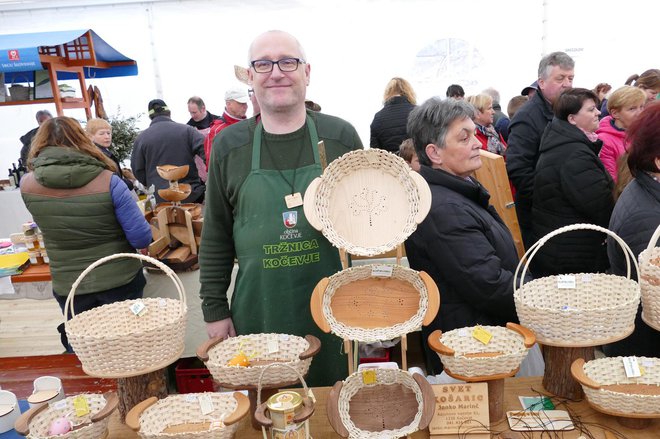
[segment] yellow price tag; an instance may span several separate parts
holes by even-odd
[[[479,326],[474,329],[472,333],[472,336],[479,341],[485,345],[489,343],[492,338],[492,334],[483,328]]]
[[[645,370],[643,366],[639,366],[640,374],[640,375],[644,376],[642,375],[645,375]]]
[[[366,370],[362,371],[362,375],[363,383],[369,385],[367,384],[372,384],[377,383],[377,378],[376,371],[372,369],[373,370]]]
[[[82,417],[90,413],[90,411],[88,403],[86,399],[83,395],[79,395],[74,399],[73,404],[76,416],[78,417]]]

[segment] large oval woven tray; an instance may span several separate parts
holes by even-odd
[[[623,362],[623,357],[607,357],[586,362],[582,359],[575,360],[571,367],[571,372],[574,378],[581,384],[590,405],[596,410],[616,416],[636,418],[660,418],[660,358],[636,357],[638,365],[643,369],[642,376],[634,378],[627,378]]]
[[[482,381],[488,379],[497,379],[512,376],[517,372],[522,361],[526,356],[529,350],[535,343],[535,336],[530,330],[514,323],[507,323],[506,327],[492,326],[479,326],[493,336],[487,345],[473,337],[473,332],[477,327],[469,327],[452,330],[443,333],[438,329],[428,336],[428,346],[438,354],[445,370],[448,375],[466,381]]]
[[[627,244],[612,231],[592,224],[575,224],[557,229],[542,238],[529,248],[521,260],[516,270],[514,280],[514,300],[520,323],[534,332],[539,343],[552,346],[569,347],[579,347],[594,346],[613,342],[627,337],[634,330],[634,322],[640,298],[639,284],[631,279],[631,261],[638,273],[639,270],[634,255]],[[524,278],[532,259],[542,246],[552,237],[575,230],[590,230],[602,232],[612,237],[621,247],[626,258],[627,270],[627,277],[598,273],[582,273],[563,275],[570,277],[548,276],[524,283]],[[559,280],[572,280],[572,288],[566,288],[566,283]]]
[[[395,265],[367,265],[346,269],[320,281],[315,288],[310,303],[312,315],[319,328],[325,332],[330,332],[346,340],[369,342],[388,340],[419,330],[421,326],[430,324],[438,312],[440,301],[438,289],[435,283],[426,273]]]
[[[312,181],[304,195],[304,212],[309,223],[318,230],[335,246],[352,254],[363,256],[372,256],[390,251],[403,242],[426,216],[430,208],[431,194],[427,182],[399,157],[380,148],[348,152],[328,165],[322,176]]]

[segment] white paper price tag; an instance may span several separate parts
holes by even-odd
[[[280,340],[284,341],[288,341],[289,339],[289,335],[287,334],[280,334],[279,336]]]
[[[269,339],[267,343],[268,353],[270,354],[275,353],[279,351],[279,344],[277,340],[275,339]]]
[[[582,274],[581,279],[582,282],[587,283],[591,282],[592,280],[592,274],[588,273],[586,274]]]
[[[185,401],[190,403],[197,402],[198,399],[196,395],[192,394],[187,394],[185,397]]]
[[[206,394],[205,394],[198,396],[201,411],[203,415],[207,415],[213,412],[214,410],[213,402],[212,401],[210,395]]]
[[[166,299],[162,298],[160,298],[158,302],[159,307],[164,308],[167,306],[167,302]]]
[[[626,374],[628,378],[640,377],[642,374],[639,367],[636,357],[623,357],[623,363]]]
[[[654,367],[655,363],[652,359],[646,358],[645,357],[642,361],[642,366],[646,368]]]
[[[575,289],[576,287],[576,280],[574,275],[559,275],[557,279],[557,287],[560,289]]]
[[[372,265],[371,275],[374,277],[392,277],[394,265],[375,265],[373,267]]]
[[[67,406],[67,402],[63,400],[61,400],[56,402],[51,406],[56,410],[62,410],[66,408]]]
[[[458,335],[461,337],[468,337],[470,335],[468,331],[466,329],[462,328],[458,330]]]
[[[146,311],[146,305],[141,301],[137,301],[131,305],[130,309],[135,315],[139,316],[143,315]]]

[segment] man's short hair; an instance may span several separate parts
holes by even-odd
[[[542,58],[539,64],[538,73],[538,78],[544,80],[548,78],[553,67],[558,66],[564,70],[570,70],[574,69],[575,64],[573,59],[569,55],[564,52],[557,51],[559,52],[553,52],[547,55]]]
[[[205,104],[201,97],[197,96],[192,96],[194,97],[189,98],[187,102],[189,104],[193,103],[194,104],[201,110],[201,109],[205,108]]]
[[[457,97],[464,97],[465,95],[464,89],[460,85],[456,84],[452,84],[447,88],[446,93],[446,97],[450,98]]]
[[[492,87],[490,87],[484,90],[483,90],[481,94],[484,94],[489,96],[493,99],[493,103],[499,103],[500,101],[500,94],[497,90]]]
[[[38,123],[42,123],[45,120],[49,119],[53,117],[51,113],[47,110],[40,110],[36,113],[35,117]]]

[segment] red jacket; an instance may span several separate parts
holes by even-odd
[[[230,115],[225,111],[221,117],[215,120],[213,120],[210,126],[209,132],[205,139],[204,144],[204,149],[206,156],[206,165],[207,171],[210,161],[211,151],[213,140],[217,134],[219,134],[223,129],[244,119],[239,119],[235,118]]]

